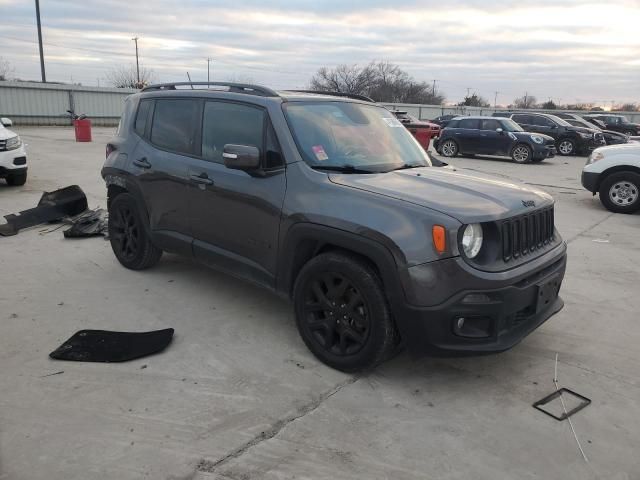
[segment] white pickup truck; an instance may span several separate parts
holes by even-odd
[[[640,209],[640,143],[633,142],[624,144],[614,145],[598,148],[591,153],[582,172],[581,180],[584,187],[594,194],[598,193],[601,202],[608,210],[618,213],[634,213]]]
[[[14,132],[7,128],[13,126],[10,119],[3,117],[0,120],[0,178],[5,178],[8,184],[12,186],[20,186],[25,184],[27,177],[27,157],[25,148],[19,136]]]

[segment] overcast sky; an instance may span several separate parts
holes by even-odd
[[[552,98],[563,103],[640,101],[640,0],[517,0],[425,0],[421,1],[335,0],[214,1],[196,0],[139,2],[114,0],[90,1],[40,0],[45,56],[48,80],[105,85],[105,73],[115,65],[136,63],[133,36],[138,36],[142,64],[154,70],[157,81],[186,80],[186,71],[195,79],[206,80],[206,57],[213,58],[213,80],[243,79],[279,88],[304,88],[318,67],[383,60],[398,64],[417,79],[436,83],[450,101],[459,101],[469,88],[493,102],[495,91],[499,91],[498,103],[506,104],[527,92],[541,100]],[[34,1],[24,0],[0,0],[0,55],[13,64],[15,77],[37,80],[40,76]]]

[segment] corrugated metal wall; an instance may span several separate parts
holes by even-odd
[[[10,117],[16,125],[67,125],[71,123],[65,110],[74,109],[77,114],[86,113],[94,125],[112,126],[117,125],[126,97],[138,91],[134,89],[100,88],[69,85],[46,84],[26,82],[0,82],[0,115]]]
[[[11,117],[16,125],[69,125],[70,121],[65,111],[74,108],[77,113],[85,113],[91,118],[94,125],[112,126],[117,125],[123,106],[125,98],[138,90],[132,89],[103,88],[24,82],[0,82],[0,116]],[[442,106],[411,104],[382,104],[388,108],[403,110],[420,119],[427,120],[446,114],[473,115],[491,115],[495,110],[491,108]],[[615,112],[625,114],[630,121],[640,123],[640,112]]]

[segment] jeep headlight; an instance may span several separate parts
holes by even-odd
[[[542,144],[544,143],[544,139],[542,137],[535,135],[534,134],[531,138],[533,142],[537,143],[538,144]]]
[[[585,164],[589,165],[604,158],[604,155],[600,152],[596,150],[591,153],[591,154],[588,158],[587,163]]]
[[[12,150],[16,149],[20,147],[22,143],[21,140],[19,136],[15,136],[8,139],[7,138],[6,145],[6,149],[8,150]]]
[[[477,256],[481,249],[483,241],[483,233],[482,226],[477,223],[470,224],[465,227],[462,238],[462,247],[466,256],[471,259]]]

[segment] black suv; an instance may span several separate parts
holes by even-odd
[[[509,156],[517,163],[539,162],[555,155],[555,146],[553,137],[545,135],[525,132],[520,126],[510,119],[487,117],[459,117],[450,121],[446,128],[442,132],[440,137],[434,144],[436,151],[446,157],[453,157],[460,153],[470,155],[479,154],[486,155]]]
[[[371,367],[391,355],[402,342],[412,351],[437,354],[494,352],[509,349],[564,306],[558,294],[566,267],[566,245],[554,227],[554,201],[550,195],[535,189],[432,166],[429,156],[391,112],[375,103],[327,94],[276,91],[255,85],[208,83],[154,85],[128,97],[116,136],[108,142],[102,175],[108,188],[109,238],[116,257],[127,268],[138,270],[153,266],[165,251],[183,254],[293,299],[297,327],[306,345],[319,359],[338,370],[353,371]]]
[[[564,120],[556,116],[548,114],[538,113],[496,112],[492,116],[510,118],[520,125],[526,131],[539,133],[551,136],[555,139],[558,153],[565,156],[578,154],[587,155],[596,148],[605,145],[605,141],[602,133],[594,129],[573,126]]]
[[[588,114],[584,116],[587,120],[594,119],[602,121],[605,125],[607,129],[619,132],[629,136],[636,136],[640,135],[640,124],[630,122],[625,115],[603,114]]]
[[[607,145],[622,144],[629,142],[629,136],[619,132],[605,129],[595,123],[600,121],[596,119],[585,119],[574,113],[568,113],[558,112],[553,114],[574,126],[583,127],[596,130],[601,132]]]

